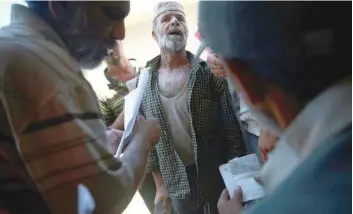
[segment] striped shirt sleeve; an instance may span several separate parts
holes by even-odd
[[[123,165],[119,159],[114,158],[107,141],[105,127],[103,123],[95,95],[88,83],[74,78],[61,81],[60,77],[52,75],[50,66],[45,69],[31,66],[25,66],[21,61],[8,66],[3,75],[1,95],[16,141],[17,148],[34,182],[54,213],[77,213],[77,185],[81,183],[87,187],[95,200],[96,208],[95,213],[121,213],[126,207],[135,192],[132,174]]]

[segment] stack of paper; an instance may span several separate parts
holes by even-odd
[[[120,157],[121,154],[123,149],[130,140],[132,135],[133,127],[134,129],[135,122],[139,114],[139,110],[143,97],[148,82],[149,76],[149,68],[146,68],[141,71],[137,88],[131,91],[129,94],[125,96],[124,109],[124,127],[125,131],[120,143],[117,151],[115,157]]]
[[[263,188],[254,178],[255,175],[257,175],[261,167],[258,159],[256,154],[251,154],[243,157],[237,158],[232,159],[227,163],[220,166],[219,169],[221,174],[231,198],[233,198],[233,194],[236,186],[240,186],[243,191],[243,202],[247,202],[261,198],[265,196],[265,193]]]

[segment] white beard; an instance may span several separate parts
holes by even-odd
[[[183,49],[185,49],[187,41],[188,35],[188,29],[186,28],[177,28],[180,29],[182,31],[183,35],[170,35],[163,33],[162,32],[160,28],[157,28],[156,31],[158,44],[160,48],[165,50],[168,52],[175,53],[180,51]],[[170,28],[170,30],[177,29],[175,28]]]
[[[183,36],[177,35],[163,35],[158,38],[159,47],[173,53],[178,52],[185,48],[186,46],[186,40]]]
[[[169,98],[176,96],[184,87],[188,82],[188,81],[190,70],[189,66],[182,66],[182,67],[171,69],[173,70],[162,69],[161,68],[159,72],[158,83],[159,90],[162,95]]]

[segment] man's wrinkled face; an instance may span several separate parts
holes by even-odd
[[[186,47],[186,44],[188,36],[188,29],[186,23],[185,17],[183,13],[175,11],[170,11],[163,13],[155,20],[154,27],[154,34],[160,48],[165,50],[169,52],[178,52],[182,50]]]
[[[122,40],[125,36],[125,31],[124,20],[130,10],[130,4],[128,1],[104,2],[94,1],[96,2],[68,2],[68,7],[71,11],[68,13],[71,17],[65,17],[61,18],[60,15],[63,16],[68,14],[57,14],[60,23],[61,20],[59,29],[61,37],[66,43],[71,54],[78,62],[81,67],[85,69],[91,69],[97,67],[107,55],[107,49],[113,49],[116,40]],[[67,23],[63,23],[62,19]]]

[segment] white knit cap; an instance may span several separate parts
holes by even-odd
[[[160,2],[155,6],[153,16],[153,21],[159,16],[163,13],[169,11],[176,11],[180,12],[184,15],[185,15],[183,6],[179,3],[174,1],[163,1],[165,2]]]

